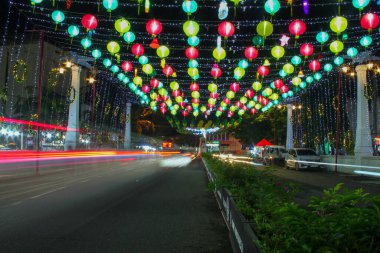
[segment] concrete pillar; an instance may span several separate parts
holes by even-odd
[[[126,109],[125,128],[124,147],[124,149],[131,149],[131,103],[127,103],[126,105]]]
[[[366,156],[372,156],[373,149],[372,148],[370,132],[369,121],[369,114],[368,101],[364,95],[364,87],[367,82],[366,74],[367,66],[365,65],[358,65],[355,69],[357,73],[357,99],[356,132],[355,146],[354,153],[355,151],[355,156],[359,157]]]
[[[71,68],[72,73],[71,86],[73,89],[70,95],[70,99],[75,99],[70,105],[69,110],[68,123],[67,127],[68,129],[66,133],[65,140],[64,150],[69,150],[76,149],[77,143],[78,141],[80,124],[79,123],[79,105],[80,99],[79,101],[80,93],[80,79],[81,67],[74,64]]]
[[[286,145],[286,149],[290,149],[293,148],[293,129],[291,120],[292,116],[292,112],[293,108],[292,109],[292,104],[287,104],[287,134]]]

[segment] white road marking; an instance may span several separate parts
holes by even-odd
[[[50,191],[37,195],[34,196],[29,199],[32,199],[39,198],[39,197],[55,192],[59,190],[61,190],[67,187],[65,186],[61,187],[60,187],[56,189]]]
[[[22,203],[21,201],[18,201],[11,204],[11,206],[13,206],[18,205]]]
[[[89,181],[89,179],[86,179],[79,182],[84,183]]]

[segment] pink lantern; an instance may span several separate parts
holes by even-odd
[[[151,78],[150,84],[153,89],[157,88],[159,85],[159,81],[157,79],[153,78],[152,80]]]
[[[166,108],[167,107],[166,103],[162,102],[160,105],[161,108]]]
[[[162,26],[161,22],[155,19],[154,19],[147,21],[146,28],[147,32],[153,36],[154,37],[160,34],[162,30]]]
[[[268,75],[269,73],[269,69],[265,66],[260,66],[258,69],[258,74],[262,77],[264,77]]]
[[[238,100],[235,104],[235,106],[238,106],[236,107],[241,108],[243,104],[239,101]]]
[[[182,107],[184,107],[186,104],[186,102],[182,101],[178,104]]]
[[[363,15],[360,22],[362,27],[370,32],[372,30],[376,28],[379,24],[379,18],[377,14],[372,13],[368,13],[364,15]]]
[[[192,103],[197,104],[201,103],[200,102],[200,99],[196,98],[193,98],[192,101]]]
[[[142,87],[142,91],[145,93],[149,93],[150,91],[150,87],[147,85],[143,85]]]
[[[137,43],[135,43],[134,45],[133,43],[131,50],[133,54],[134,54],[136,58],[144,54],[144,47],[141,45]]]
[[[219,106],[217,110],[221,112],[223,112],[223,108]]]
[[[123,71],[126,72],[128,72],[132,70],[133,68],[133,67],[132,63],[128,61],[124,61],[121,66]]]
[[[264,97],[260,95],[258,97],[257,95],[257,100],[259,103],[263,103],[262,102],[264,98]]]
[[[156,102],[160,102],[161,100],[161,99],[160,95],[157,95],[156,100]]]
[[[312,55],[314,50],[312,45],[307,43],[303,44],[302,44],[300,48],[300,53],[306,58],[307,58]]]
[[[249,108],[245,105],[243,105],[242,108],[244,111],[247,111],[248,109]]]
[[[234,34],[235,30],[235,29],[234,25],[230,22],[226,21],[223,21],[223,22],[219,24],[218,29],[218,33],[226,39]]]
[[[218,66],[218,64],[214,64],[212,69],[211,70],[211,74],[214,78],[215,79],[219,78],[221,76],[222,72],[222,71]]]
[[[234,114],[234,112],[230,111],[228,111],[228,117],[232,117]]]
[[[191,59],[195,59],[198,58],[198,49],[194,47],[188,47],[185,52],[187,58]]]
[[[194,84],[193,82],[190,86],[190,90],[193,91],[198,91],[199,89],[199,85],[198,84],[194,82]]]
[[[289,91],[289,90],[288,86],[284,85],[282,87],[281,85],[280,91],[283,93],[285,93]]]
[[[295,35],[295,38],[298,39],[300,35],[302,35],[306,30],[306,24],[302,21],[297,19],[297,20],[292,21],[289,26],[289,30],[291,34]]]
[[[276,79],[274,82],[274,84],[275,88],[280,89],[283,85],[283,81],[280,79]]]
[[[217,99],[219,95],[218,93],[214,92],[215,93],[210,93],[210,97],[214,99]]]
[[[190,112],[192,111],[192,106],[191,105],[187,105],[186,108],[187,111]]]
[[[319,61],[315,60],[314,60],[310,62],[309,65],[309,69],[313,71],[314,72],[319,70],[321,66],[320,65]]]
[[[237,92],[240,88],[239,84],[235,82],[230,85],[230,90],[234,92]]]
[[[258,111],[254,108],[251,108],[250,110],[251,114],[256,114],[257,112]]]
[[[168,77],[172,75],[174,71],[172,67],[168,65],[166,65],[163,69],[163,73]]]
[[[226,104],[229,105],[231,101],[227,98],[226,98],[222,101]]]
[[[208,104],[208,106],[210,109],[215,107],[215,105],[213,104]]]
[[[94,15],[90,14],[87,14],[83,16],[81,21],[84,28],[86,28],[87,31],[93,30],[97,28],[98,23],[97,19]]]
[[[162,114],[165,114],[167,111],[168,110],[164,107],[161,107],[160,110]]]
[[[188,116],[189,113],[185,110],[183,112],[182,110],[182,114],[184,117]]]
[[[254,60],[258,55],[258,51],[255,47],[251,46],[249,47],[247,47],[244,52],[245,57],[250,61]]]
[[[162,95],[162,99],[165,101],[169,100],[169,96],[168,95],[164,95],[163,97]]]
[[[248,89],[245,93],[245,95],[246,97],[251,99],[254,95],[254,91],[250,89]]]
[[[182,95],[181,94],[180,90],[175,90],[172,92],[172,96],[175,97]]]
[[[261,104],[265,106],[269,103],[269,99],[263,98]]]

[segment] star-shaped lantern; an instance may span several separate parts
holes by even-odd
[[[285,35],[282,35],[281,39],[280,37],[281,46],[289,45],[288,44],[289,39],[291,38]]]

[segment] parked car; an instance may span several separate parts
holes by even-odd
[[[264,147],[263,156],[263,164],[266,165],[274,165],[272,164],[283,166],[285,159],[285,158],[287,154],[286,150],[284,146],[278,146],[272,145],[270,146],[266,146]]]
[[[320,157],[314,150],[306,148],[293,148],[288,151],[288,154],[285,163],[286,169],[293,168],[296,170],[306,169],[311,168],[325,168],[318,162],[322,161]]]

